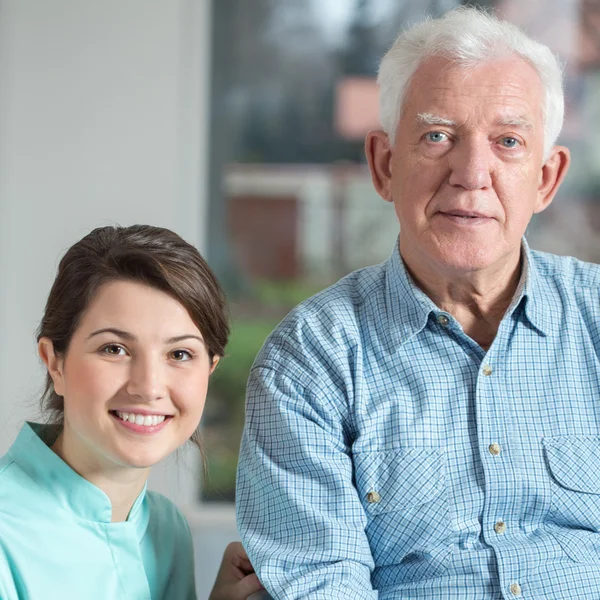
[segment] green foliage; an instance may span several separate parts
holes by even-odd
[[[255,283],[254,290],[255,300],[264,307],[275,309],[284,309],[284,315],[292,308],[307,298],[320,290],[322,286],[300,280],[293,280],[282,282],[276,282],[264,280]]]
[[[208,400],[203,421],[203,434],[208,472],[203,482],[202,490],[203,498],[209,501],[230,501],[234,500],[235,478],[240,440],[243,428],[245,392],[248,375],[255,358],[266,338],[285,314],[294,306],[317,291],[318,287],[299,281],[280,283],[262,281],[254,284],[252,297],[235,305],[232,310],[234,314],[228,346],[211,379]]]
[[[254,359],[265,339],[277,323],[273,320],[240,319],[234,322],[226,355],[221,360],[212,378],[210,386],[210,399],[208,403],[204,423],[204,432],[208,473],[204,480],[202,490],[204,499],[211,501],[232,501],[234,497],[236,466],[244,419],[244,403],[247,378]]]
[[[233,416],[235,421],[243,420],[243,405],[247,378],[255,357],[267,336],[277,324],[276,320],[263,319],[259,320],[248,319],[235,321],[232,326],[232,331],[226,354],[221,360],[214,374],[211,383],[211,396],[222,406],[223,410],[219,411],[229,422]]]

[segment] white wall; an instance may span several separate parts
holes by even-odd
[[[0,0],[0,390],[0,456],[9,448],[24,418],[35,418],[42,374],[35,352],[34,335],[59,257],[66,248],[95,226],[113,223],[128,225],[136,222],[167,226],[202,248],[205,198],[210,25],[210,0]],[[195,462],[185,471],[165,467],[153,478],[153,486],[187,504],[196,494]]]

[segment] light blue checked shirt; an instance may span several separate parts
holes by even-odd
[[[269,337],[252,368],[247,395],[247,416],[238,474],[238,522],[242,539],[261,580],[276,600],[388,599],[469,600],[508,599],[563,600],[600,599],[600,267],[569,258],[530,251],[524,243],[521,283],[488,352],[467,336],[453,316],[440,310],[411,281],[396,250],[384,264],[356,271],[295,309]]]

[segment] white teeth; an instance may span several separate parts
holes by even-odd
[[[129,413],[118,411],[116,411],[117,415],[123,420],[127,422],[135,423],[136,425],[149,426],[155,426],[164,421],[166,417],[163,415],[142,415],[133,413]]]

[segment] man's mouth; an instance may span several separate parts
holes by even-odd
[[[477,212],[460,210],[450,210],[448,211],[439,211],[444,215],[448,216],[461,218],[466,219],[474,219],[489,218],[485,215]]]

